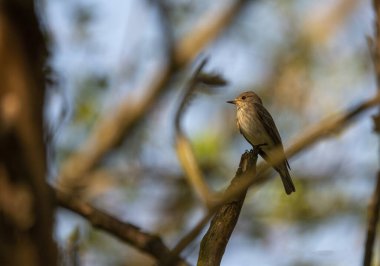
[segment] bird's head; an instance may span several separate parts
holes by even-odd
[[[236,105],[237,108],[243,107],[246,105],[250,105],[256,103],[262,104],[262,102],[260,98],[257,94],[252,91],[248,91],[242,93],[233,100],[229,101],[226,102],[229,103]]]

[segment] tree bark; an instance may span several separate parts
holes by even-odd
[[[0,91],[0,265],[57,265],[57,248],[52,238],[53,232],[53,198],[45,181],[46,166],[45,153],[45,144],[43,138],[43,106],[45,94],[45,76],[43,70],[47,52],[44,36],[39,26],[34,7],[34,0],[5,0],[0,2],[0,78],[1,82]]]
[[[210,226],[201,243],[198,261],[198,266],[211,266],[220,265],[226,247],[237,222],[246,194],[247,190],[246,190],[230,202],[225,204],[220,207],[211,221]],[[242,155],[239,167],[234,178],[226,191],[227,192],[233,188],[243,175],[244,172],[248,170],[252,171],[253,176],[255,174],[255,170],[257,158],[257,153],[252,151]]]

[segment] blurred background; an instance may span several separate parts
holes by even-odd
[[[270,0],[266,1],[251,1],[231,24],[202,54],[210,59],[205,70],[221,74],[230,84],[212,93],[198,93],[187,109],[183,124],[208,183],[215,191],[225,188],[235,173],[242,153],[251,147],[237,131],[235,117],[235,107],[224,103],[244,91],[253,89],[263,100],[264,104],[273,116],[286,147],[306,129],[329,115],[334,114],[375,95],[376,87],[373,68],[367,40],[373,33],[374,15],[371,0],[324,0],[318,1],[296,0]],[[371,112],[366,112],[363,117],[346,130],[320,142],[290,161],[297,192],[290,197],[286,196],[279,178],[275,178],[262,186],[249,191],[239,220],[223,258],[222,265],[359,265],[362,260],[366,222],[366,209],[373,188],[378,167],[378,139],[373,132]],[[39,4],[40,17],[50,33],[51,65],[55,73],[55,81],[49,90],[46,112],[52,144],[49,159],[49,176],[53,184],[65,159],[79,148],[96,124],[98,118],[114,111],[120,102],[144,97],[147,78],[160,68],[164,59],[163,45],[165,41],[160,33],[157,13],[151,1],[129,0],[46,0]],[[171,248],[195,224],[202,214],[202,205],[188,185],[174,150],[174,116],[184,84],[195,66],[190,66],[174,78],[164,96],[155,104],[154,109],[134,130],[133,134],[108,155],[91,173],[84,195],[87,200],[123,220],[133,223],[150,232],[158,233]],[[69,250],[75,241],[81,265],[151,265],[153,260],[106,234],[93,229],[87,222],[71,212],[58,210],[55,235],[62,250]],[[182,0],[163,0],[163,4],[175,41],[185,35],[202,15],[213,9],[218,10],[226,1]],[[192,265],[197,263],[199,239],[184,251],[183,255]]]

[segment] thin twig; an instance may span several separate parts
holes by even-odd
[[[200,82],[208,82],[206,75],[201,72],[208,61],[205,58],[199,65],[184,89],[184,95],[178,107],[174,121],[174,124],[176,132],[176,143],[175,143],[177,155],[192,188],[205,205],[207,205],[212,195],[208,186],[203,177],[202,172],[198,164],[189,141],[183,132],[181,125],[182,117],[185,112],[186,106],[189,104],[190,100],[193,96],[194,92],[200,84]],[[223,80],[219,76],[217,79],[217,86],[226,84],[219,81]],[[216,76],[212,76],[214,82]]]
[[[55,190],[56,198],[59,205],[76,213],[83,217],[91,223],[93,227],[97,228],[104,231],[129,244],[135,248],[155,258],[158,262],[166,260],[171,253],[168,247],[166,247],[160,237],[144,232],[138,227],[129,223],[123,222],[108,214],[73,196],[57,190]],[[173,260],[175,263],[171,265],[188,265],[185,261],[177,256],[175,256]]]
[[[203,59],[195,71],[192,77],[187,84],[184,90],[184,94],[180,103],[174,120],[174,124],[176,133],[176,149],[178,157],[193,189],[203,201],[207,205],[211,197],[211,193],[204,179],[191,147],[190,142],[184,134],[181,125],[182,117],[189,102],[192,97],[194,92],[201,83],[210,86],[222,86],[226,84],[226,82],[223,78],[216,74],[213,75],[202,73],[202,70],[207,63],[207,59]],[[176,246],[171,253],[172,254],[165,263],[170,266],[171,259],[177,256],[193,239],[192,235],[198,235],[202,229],[211,217],[211,214],[206,214],[188,234],[189,242],[185,236]]]
[[[211,221],[209,229],[203,238],[201,242],[200,250],[198,260],[198,266],[209,266],[220,265],[223,256],[228,242],[238,220],[243,203],[244,202],[247,190],[234,200],[220,207]],[[250,167],[252,170],[252,174],[255,175],[256,161],[257,163],[258,150],[247,152],[242,155],[238,169],[234,178],[226,191],[229,191],[236,183],[239,179],[243,177],[242,173],[246,172]]]
[[[180,103],[174,120],[175,128],[178,133],[182,133],[181,123],[180,123],[186,107],[192,95],[198,84],[198,78],[207,62],[207,57],[205,60],[204,58],[194,72],[191,78],[187,84],[184,90],[184,95]]]

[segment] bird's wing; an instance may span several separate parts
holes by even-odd
[[[271,138],[276,145],[281,145],[282,147],[282,143],[281,138],[273,119],[269,112],[267,111],[263,105],[256,103],[254,103],[254,107],[259,119],[264,127],[264,128],[267,133]]]
[[[257,114],[264,128],[267,133],[271,138],[276,146],[279,146],[283,152],[283,147],[280,135],[272,117],[262,104],[256,103],[254,103],[254,107]],[[289,169],[290,169],[289,162],[285,159],[286,164]]]

